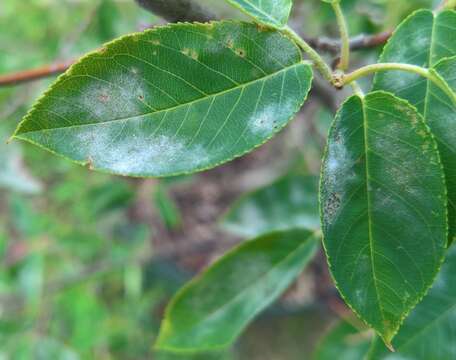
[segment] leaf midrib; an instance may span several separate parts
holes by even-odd
[[[369,185],[370,180],[369,171],[369,159],[368,152],[369,154],[368,137],[368,127],[367,114],[366,110],[367,106],[364,98],[360,98],[363,111],[364,144],[364,149],[366,161],[365,166],[365,176],[366,188],[367,204],[368,226],[368,230],[369,244],[371,264],[372,269],[373,281],[377,299],[380,313],[382,319],[385,320],[384,312],[381,304],[376,275],[375,267],[374,248],[374,242],[372,230],[372,215],[371,202],[372,200],[370,196]],[[382,323],[382,327],[384,326]]]
[[[19,137],[24,134],[38,133],[48,131],[63,129],[67,129],[85,127],[90,126],[111,124],[113,123],[131,120],[137,120],[149,116],[176,110],[182,107],[189,106],[212,97],[217,97],[236,90],[244,88],[257,82],[265,81],[281,73],[297,67],[300,65],[307,65],[307,61],[302,60],[294,64],[283,68],[278,71],[271,73],[266,76],[243,83],[217,93],[213,93],[203,97],[165,109],[153,111],[138,115],[119,118],[104,121],[89,123],[70,125],[72,126],[64,126],[21,132],[19,128],[14,137]]]

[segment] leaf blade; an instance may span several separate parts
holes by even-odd
[[[16,132],[15,137],[34,143],[51,151],[97,170],[132,176],[169,176],[205,170],[242,155],[265,142],[286,125],[305,100],[309,90],[312,76],[310,66],[302,61],[300,52],[292,42],[275,30],[259,31],[253,24],[230,22],[219,22],[207,24],[177,24],[125,37],[108,45],[102,50],[85,57],[57,81],[26,117]],[[281,53],[276,52],[277,47],[284,49]]]
[[[320,199],[325,249],[332,274],[342,295],[350,307],[389,344],[410,310],[419,302],[433,282],[444,256],[447,234],[445,185],[435,142],[417,111],[407,103],[385,92],[373,92],[362,99],[356,96],[349,99],[338,114],[331,130],[323,167]],[[425,174],[425,183],[414,173]]]
[[[456,355],[456,350],[454,344],[454,316],[456,316],[456,247],[452,246],[448,252],[446,260],[432,288],[423,300],[412,312],[409,318],[405,320],[404,324],[393,342],[396,353],[393,358],[391,353],[385,348],[381,342],[374,341],[371,349],[368,358],[373,360],[400,359],[427,360],[448,360],[453,359]]]
[[[248,15],[265,24],[280,28],[284,27],[288,21],[292,6],[292,0],[226,0],[230,3]]]
[[[455,112],[456,108],[452,105],[448,108],[448,104],[453,102],[431,81],[412,74],[394,71],[389,71],[375,75],[374,90],[385,90],[407,100],[418,109],[431,129],[438,143],[446,176],[448,190],[450,231],[449,236],[450,242],[456,235],[456,141]],[[413,14],[401,24],[387,44],[380,58],[380,62],[400,62],[432,68],[442,59],[456,55],[456,12],[451,10],[443,11],[437,14],[427,10],[420,10]]]
[[[158,349],[181,352],[199,351],[223,348],[231,344],[253,317],[275,300],[298,275],[315,253],[318,247],[318,237],[309,231],[301,230],[282,231],[268,234],[242,244],[224,256],[200,276],[191,282],[179,292],[168,307],[156,346]]]

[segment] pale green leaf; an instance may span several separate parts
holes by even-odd
[[[340,292],[350,307],[389,344],[406,316],[421,299],[431,285],[439,269],[444,256],[447,240],[447,219],[445,182],[436,144],[423,120],[414,107],[388,93],[374,92],[363,98],[356,96],[350,98],[341,109],[330,132],[328,148],[324,160],[321,191],[322,226],[329,265]]]
[[[318,345],[312,360],[363,360],[369,348],[371,341],[371,337],[369,333],[365,331],[362,331],[348,322],[342,320],[335,325]]]
[[[417,75],[395,71],[389,71],[382,73],[378,73],[375,79],[374,88],[391,92],[400,97],[409,101],[417,107],[434,134],[438,144],[445,172],[448,190],[450,230],[449,234],[450,240],[456,236],[456,112],[451,100],[432,82]],[[442,58],[456,56],[456,11],[445,11],[436,14],[428,10],[420,10],[408,18],[397,30],[386,46],[380,60],[382,62],[396,62],[428,67],[434,67]],[[453,77],[445,79],[450,81]]]
[[[284,27],[287,23],[289,18],[292,6],[292,0],[226,0],[230,3],[261,23],[280,28]]]
[[[254,237],[271,231],[298,228],[318,230],[320,226],[318,199],[318,178],[313,176],[308,176],[293,174],[284,177],[270,185],[245,195],[237,201],[225,216],[222,223],[223,228],[236,234],[247,237]]]
[[[224,256],[201,275],[193,280],[178,293],[167,309],[158,340],[156,345],[158,349],[174,351],[201,351],[226,347],[230,345],[254,317],[274,301],[296,278],[316,252],[319,243],[317,234],[304,230],[292,230],[288,231],[271,233],[242,244]]]
[[[448,252],[446,261],[441,270],[432,288],[422,302],[413,310],[396,337],[393,342],[396,353],[389,352],[380,341],[375,341],[369,355],[369,360],[456,360],[455,324],[456,314],[456,247],[453,245]]]
[[[256,25],[237,22],[218,22],[205,24],[177,24],[127,36],[109,44],[99,51],[85,57],[64,74],[39,101],[21,124],[14,136],[28,141],[94,169],[125,175],[142,176],[168,176],[208,169],[246,153],[265,142],[286,125],[305,100],[311,83],[312,73],[310,65],[302,61],[300,52],[293,42],[275,30],[259,30]]]

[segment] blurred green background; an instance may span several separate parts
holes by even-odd
[[[177,289],[204,266],[242,239],[220,231],[216,222],[239,194],[265,184],[290,171],[318,174],[321,154],[333,110],[323,96],[315,94],[293,124],[267,145],[244,158],[202,174],[159,181],[121,178],[91,172],[32,146],[16,142],[6,144],[7,139],[32,103],[54,80],[50,78],[13,87],[0,87],[0,359],[189,359],[194,357],[154,353],[153,344],[166,303]],[[164,22],[141,9],[131,0],[0,0],[0,75],[76,58],[121,35]],[[325,269],[325,263],[321,255],[286,295],[251,326],[236,346],[225,353],[199,355],[194,359],[261,359],[281,360],[309,358],[318,339],[340,312],[327,298],[337,298]],[[432,0],[345,0],[352,34],[377,32],[392,28],[415,8],[432,6]],[[337,36],[331,9],[317,0],[296,1],[291,24],[310,36]],[[206,0],[201,2],[223,18],[243,18],[238,12],[225,5],[222,0]],[[360,63],[373,61],[379,50],[358,52],[354,60]],[[338,102],[343,95],[328,92],[329,97]]]

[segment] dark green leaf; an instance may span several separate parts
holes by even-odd
[[[274,183],[245,196],[238,200],[223,219],[222,227],[234,233],[247,237],[252,237],[276,230],[283,230],[295,228],[311,229],[316,230],[320,228],[320,222],[318,208],[318,178],[313,176],[293,175],[289,175]]]
[[[263,143],[287,124],[306,98],[311,83],[312,73],[310,65],[302,61],[300,52],[293,42],[275,30],[258,29],[254,24],[230,22],[217,22],[208,24],[177,24],[127,36],[109,44],[101,50],[85,57],[60,78],[26,117],[15,134],[17,138],[26,140],[92,168],[119,174],[139,176],[166,176],[198,171],[210,168],[244,154]]]
[[[201,275],[192,281],[179,292],[168,307],[156,348],[174,351],[199,351],[222,348],[230,345],[252,319],[261,311],[273,302],[291,283],[303,269],[312,257],[318,247],[318,238],[314,233],[304,230],[290,230],[292,231],[272,233],[244,243],[224,256]]]
[[[449,236],[451,240],[456,234],[456,136],[455,107],[445,93],[432,82],[417,75],[394,71],[389,71],[377,74],[375,81],[375,89],[388,91],[409,101],[418,108],[436,138],[444,167],[448,189],[450,229]],[[435,66],[442,58],[456,56],[456,11],[444,11],[436,15],[428,10],[422,10],[415,13],[400,26],[387,45],[381,57],[381,62],[397,62],[429,67]],[[444,79],[448,80],[454,78],[451,76]]]
[[[292,0],[227,0],[232,4],[243,11],[245,13],[262,23],[280,28],[286,26],[292,7]]]
[[[371,340],[369,334],[361,331],[346,321],[339,321],[323,339],[318,346],[313,358],[315,360],[363,360],[369,348]]]
[[[375,341],[368,358],[372,360],[456,360],[455,328],[456,310],[456,247],[452,246],[448,252],[446,261],[441,270],[432,288],[422,302],[413,310],[396,337],[392,343],[397,353],[391,354],[380,341]]]
[[[434,280],[443,259],[447,241],[447,229],[446,192],[443,173],[435,141],[417,111],[405,101],[383,92],[374,92],[363,98],[356,96],[349,98],[338,114],[329,135],[329,143],[323,166],[321,200],[324,241],[330,267],[340,291],[351,308],[389,344],[406,316],[421,299]]]

